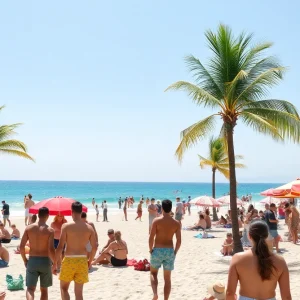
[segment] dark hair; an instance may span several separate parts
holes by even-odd
[[[209,209],[206,209],[205,212],[205,214],[209,216],[210,214],[210,213]]]
[[[104,200],[104,203],[106,203],[106,200]]]
[[[30,199],[32,199],[32,196],[29,192],[28,197]]]
[[[86,212],[82,212],[81,214],[81,218],[87,218],[87,216]]]
[[[271,207],[276,207],[276,204],[275,203],[271,203],[270,206]]]
[[[41,207],[40,209],[39,207],[38,216],[40,218],[44,218],[49,216],[49,209],[46,207]]]
[[[204,215],[203,214],[199,214],[200,219],[204,219]]]
[[[162,201],[162,208],[165,213],[170,213],[172,209],[172,201],[170,200],[166,200],[168,199]]]
[[[247,211],[249,214],[254,208],[253,204],[250,204]]]
[[[290,203],[285,203],[285,208],[289,208],[290,207]]]
[[[77,202],[73,202],[71,207],[72,211],[72,212],[80,214],[82,213],[82,204],[80,202],[76,201]]]
[[[258,220],[250,224],[249,231],[249,235],[255,243],[255,253],[258,259],[258,269],[260,276],[262,280],[270,280],[272,275],[275,268],[274,263],[272,259],[272,255],[269,250],[266,240],[268,236],[268,228],[267,224],[263,221]]]
[[[5,202],[3,199],[2,203],[4,204]]]

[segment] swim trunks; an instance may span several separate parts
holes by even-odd
[[[26,273],[26,286],[29,287],[35,287],[37,286],[38,278],[40,278],[40,287],[45,288],[52,286],[52,276],[51,265],[52,265],[51,261],[48,257],[44,257],[30,256],[27,264]]]
[[[0,240],[1,243],[10,243],[11,241],[11,239],[8,239],[4,238]]]
[[[151,255],[150,264],[152,268],[157,269],[158,269],[163,265],[164,270],[168,270],[170,271],[174,270],[175,253],[173,248],[153,248],[152,254]]]
[[[8,262],[4,261],[5,260],[0,259],[0,268],[3,268],[8,266]]]
[[[255,298],[251,298],[243,296],[239,296],[239,300],[257,300]],[[265,299],[268,300],[276,300],[276,298],[271,298],[269,299]]]
[[[276,230],[271,230],[269,231],[272,237],[275,238],[279,236],[278,231]]]
[[[118,259],[113,256],[111,258],[111,264],[114,266],[118,267],[122,266],[126,266],[127,264],[127,258],[122,260]]]
[[[26,208],[25,211],[25,217],[31,217],[32,215],[33,214],[29,213],[29,208]]]
[[[177,221],[181,221],[182,219],[183,214],[179,213],[176,213],[175,218]]]
[[[88,261],[86,256],[85,255],[81,255],[75,256],[77,255],[73,256],[67,256],[63,259],[59,279],[62,281],[69,282],[73,281],[79,284],[83,284],[88,282],[89,281],[88,276]]]

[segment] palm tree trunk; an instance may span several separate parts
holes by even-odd
[[[213,167],[212,169],[212,196],[215,200],[215,173],[216,171]],[[216,207],[213,207],[213,221],[218,221],[218,217]]]
[[[227,124],[227,132],[228,154],[229,161],[230,179],[230,207],[231,211],[232,229],[234,244],[234,253],[241,252],[243,251],[243,249],[239,232],[238,215],[236,198],[237,198],[236,174],[235,169],[235,157],[234,148],[233,133],[234,125],[230,124]]]

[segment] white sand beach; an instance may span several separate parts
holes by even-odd
[[[172,278],[172,290],[170,299],[183,299],[196,300],[203,299],[207,293],[206,288],[207,284],[217,281],[226,281],[230,258],[221,256],[219,252],[226,233],[229,229],[216,228],[209,233],[216,237],[212,239],[197,239],[192,237],[198,233],[189,231],[182,231],[182,246],[177,256]],[[89,300],[108,299],[132,300],[139,299],[152,299],[152,292],[149,277],[149,272],[134,271],[133,267],[117,268],[98,266],[93,268],[89,276],[90,282],[84,286],[84,298]],[[128,223],[122,220],[122,212],[112,216],[108,215],[110,223],[95,222],[99,237],[100,248],[107,242],[106,232],[110,228],[121,230],[123,238],[128,243],[129,253],[129,258],[149,258],[148,249],[148,214],[144,214],[143,222],[134,221],[135,213],[130,213]],[[300,299],[300,283],[299,279],[300,269],[300,246],[294,245],[288,242],[284,242],[279,245],[284,251],[283,255],[289,266],[292,295],[293,299]],[[6,290],[5,275],[10,274],[17,277],[20,273],[25,277],[25,269],[20,255],[13,253],[20,241],[13,241],[7,245],[11,256],[9,267],[0,270],[0,291]],[[55,300],[60,299],[59,280],[55,275],[53,285],[49,290],[49,299]],[[12,292],[8,291],[6,299],[11,300],[25,299],[25,291]],[[183,225],[193,224],[197,218],[196,211],[192,211],[192,216],[184,216]],[[23,233],[24,227],[24,219],[19,217],[12,220]],[[163,282],[162,271],[159,275],[159,299],[163,299]],[[282,237],[287,228],[281,220],[280,233]],[[96,216],[92,215],[89,220],[94,222]],[[281,299],[278,289],[277,291],[277,299]],[[71,300],[74,298],[71,285]],[[39,291],[35,297],[39,300]],[[49,217],[49,225],[53,217]]]

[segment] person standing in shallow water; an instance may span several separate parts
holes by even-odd
[[[278,282],[280,287],[281,299],[288,300],[292,299],[290,291],[289,272],[284,258],[270,252],[266,240],[268,237],[268,227],[265,222],[259,220],[250,224],[249,231],[249,238],[253,246],[251,250],[235,254],[232,259],[229,271],[226,296],[226,300],[234,300],[238,281],[240,282],[239,300],[263,299],[268,300],[275,300],[276,295],[275,291]]]
[[[153,292],[153,300],[158,299],[158,294],[157,290],[158,284],[158,271],[162,264],[163,265],[164,271],[164,279],[165,283],[164,288],[164,299],[168,300],[170,295],[171,289],[171,273],[174,268],[174,263],[176,255],[181,245],[181,226],[179,222],[175,220],[171,217],[170,213],[172,209],[172,202],[169,200],[162,200],[162,208],[163,216],[154,219],[151,230],[149,238],[149,251],[151,255],[150,264],[150,276],[151,284]],[[176,237],[176,244],[174,250],[173,242],[173,238],[174,234]]]

